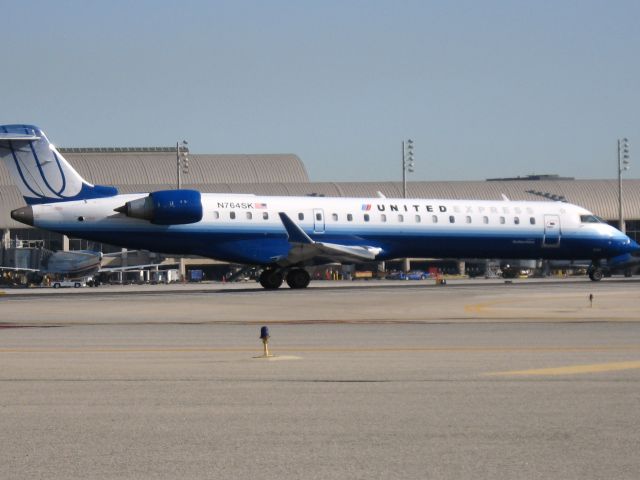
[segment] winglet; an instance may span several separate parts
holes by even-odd
[[[279,212],[280,218],[287,232],[289,242],[296,243],[311,244],[316,243],[292,220],[285,212]]]

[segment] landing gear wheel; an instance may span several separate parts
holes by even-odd
[[[291,289],[301,289],[305,288],[309,285],[310,281],[310,275],[306,270],[302,269],[294,269],[289,271],[286,278],[287,283]]]
[[[596,267],[594,268],[589,269],[589,278],[593,281],[598,281],[602,280],[603,276],[603,272],[601,268]]]
[[[276,270],[271,269],[267,269],[262,272],[259,280],[262,287],[268,290],[273,290],[278,289],[282,285],[283,281],[283,276],[281,272]]]

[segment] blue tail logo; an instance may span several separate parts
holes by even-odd
[[[0,156],[4,161],[28,205],[36,204],[109,197],[119,194],[116,188],[107,186],[93,185],[83,179],[80,175],[67,161],[48,140],[44,133],[38,127],[29,125],[6,125],[0,127]]]

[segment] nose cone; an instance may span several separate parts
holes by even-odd
[[[630,242],[628,246],[629,252],[630,253],[639,253],[640,251],[640,244],[639,244],[635,241],[631,239],[630,238]]]
[[[637,255],[640,251],[640,245],[635,241],[627,236],[622,234],[615,237],[614,241],[612,245],[616,251],[617,254],[633,254]]]
[[[21,223],[28,225],[33,226],[34,222],[33,209],[31,206],[27,206],[11,211],[11,218]]]

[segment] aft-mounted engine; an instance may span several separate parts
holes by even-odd
[[[114,210],[118,212],[122,213],[129,217],[146,220],[157,225],[164,225],[187,224],[199,222],[203,216],[203,210],[200,191],[192,190],[180,189],[182,190],[168,190],[152,192],[148,196],[127,202],[122,206]]]

